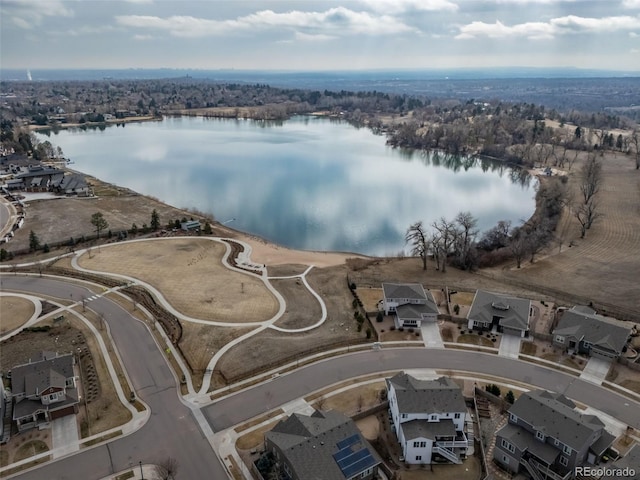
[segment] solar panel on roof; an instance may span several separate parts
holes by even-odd
[[[377,464],[375,460],[369,453],[367,449],[366,451],[368,455],[357,462],[341,470],[346,478],[350,478],[358,473],[363,471]]]
[[[339,450],[342,450],[347,447],[358,441],[359,441],[359,434],[355,434],[345,439],[340,441],[336,444]]]
[[[342,469],[360,460],[370,454],[367,449],[362,449],[345,457],[337,462],[341,469]]]

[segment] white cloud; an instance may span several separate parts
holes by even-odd
[[[139,4],[152,4],[153,2],[153,0],[123,0],[128,3]]]
[[[11,18],[14,24],[25,29],[29,29],[41,24],[44,17],[53,17],[58,16],[67,17],[71,17],[75,14],[71,9],[66,7],[61,0],[49,0],[45,1],[35,0],[5,0],[0,4],[2,15],[6,15]]]
[[[622,4],[624,8],[633,9],[640,9],[640,0],[623,0]]]
[[[622,16],[595,18],[586,18],[572,15],[552,19],[547,22],[530,22],[508,26],[499,21],[492,24],[478,21],[458,27],[460,32],[455,39],[468,39],[480,37],[498,38],[513,37],[523,37],[533,39],[551,39],[558,35],[584,33],[611,33],[617,31],[632,30],[637,29],[640,22],[640,17]]]
[[[368,6],[373,10],[390,14],[403,13],[409,11],[452,11],[454,12],[458,10],[458,5],[448,0],[361,0],[361,2]]]
[[[220,35],[235,32],[250,31],[257,28],[266,29],[277,29],[288,28],[297,30],[304,29],[308,35],[369,34],[374,35],[402,33],[416,30],[398,20],[387,15],[373,15],[367,12],[356,12],[343,7],[337,7],[321,12],[305,12],[295,10],[280,14],[270,10],[261,11],[232,20],[214,20],[189,16],[175,16],[164,18],[153,16],[129,15],[115,17],[118,24],[128,27],[164,30],[177,37],[199,37]]]
[[[137,34],[133,36],[134,41],[135,40],[142,41],[150,40],[154,38],[152,35],[146,34]]]
[[[548,39],[553,37],[553,26],[542,22],[529,22],[512,26],[505,26],[502,22],[498,21],[492,24],[477,21],[460,27],[460,33],[454,38],[459,39],[468,39],[480,37],[498,38],[511,37],[524,37],[532,39]]]
[[[296,40],[301,41],[326,41],[333,40],[337,38],[336,36],[321,34],[308,34],[301,32],[296,31],[295,36]]]
[[[629,35],[629,37],[634,38],[636,38],[640,36],[638,33],[634,32],[630,32]]]

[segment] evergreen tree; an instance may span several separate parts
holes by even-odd
[[[40,242],[38,237],[35,232],[31,229],[29,236],[29,245],[30,251],[34,251],[40,248]]]

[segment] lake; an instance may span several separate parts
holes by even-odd
[[[292,248],[328,251],[347,251],[373,255],[394,255],[406,249],[404,238],[407,227],[420,219],[427,226],[442,216],[452,219],[459,211],[469,211],[479,219],[479,229],[486,230],[503,218],[516,224],[533,213],[536,180],[523,171],[490,161],[416,151],[394,149],[385,145],[385,137],[333,119],[306,116],[280,122],[192,117],[169,117],[157,122],[134,123],[97,129],[70,129],[38,135],[41,140],[48,139],[74,161],[73,168],[99,178],[157,198],[176,207],[197,209],[214,215],[217,220],[235,228]]]

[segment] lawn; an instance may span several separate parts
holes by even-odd
[[[470,334],[466,334],[458,336],[457,343],[462,343],[490,347],[494,347],[494,343],[488,339],[480,335]]]

